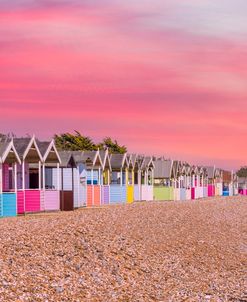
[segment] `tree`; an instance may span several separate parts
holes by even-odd
[[[79,131],[75,131],[75,134],[65,133],[58,135],[56,134],[54,137],[55,143],[58,149],[62,150],[79,151],[77,150],[88,151],[92,151],[97,150],[97,145],[93,142],[91,138],[87,136],[83,136]]]
[[[109,137],[105,137],[102,142],[98,145],[99,149],[102,150],[108,149],[110,153],[118,153],[123,154],[127,152],[127,150],[126,146],[122,146],[118,144],[117,140],[114,140],[114,141]]]
[[[241,167],[239,171],[237,172],[237,176],[240,177],[247,177],[247,166],[243,166],[245,167]]]

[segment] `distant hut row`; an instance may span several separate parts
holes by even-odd
[[[17,138],[0,142],[0,216],[4,217],[46,211],[67,211],[86,206],[97,206],[122,203],[131,203],[135,201],[166,200],[186,200],[214,196],[231,196],[238,193],[237,178],[233,173],[221,170],[214,167],[206,167],[192,166],[185,162],[134,154],[109,154],[108,150],[102,151],[58,151],[53,141],[49,142],[43,142],[34,137],[30,138]]]

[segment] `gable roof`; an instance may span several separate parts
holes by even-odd
[[[61,160],[60,165],[62,167],[75,167],[76,165],[76,163],[73,155],[71,151],[60,151],[58,152],[59,156],[60,160]]]
[[[4,162],[8,161],[8,163],[21,163],[21,161],[13,143],[13,140],[9,141],[3,142],[0,142],[0,162],[2,163],[6,163]]]
[[[155,167],[154,162],[152,156],[145,156],[143,159],[141,166],[141,169],[149,169],[150,167],[153,168]]]
[[[28,155],[28,153],[32,152],[29,159],[30,162],[37,162],[37,160],[38,160],[42,161],[43,159],[36,141],[35,136],[31,137],[33,138],[14,138],[13,141],[14,145],[19,156],[21,160],[25,160]],[[35,147],[35,151],[31,149],[33,145]],[[35,155],[36,152],[38,156],[38,159]]]
[[[158,160],[154,160],[154,178],[171,178],[172,174],[173,164],[173,160],[172,160],[156,159]]]
[[[102,165],[102,169],[105,170],[106,166],[110,171],[111,169],[111,164],[110,160],[109,151],[108,149],[104,150],[100,150],[99,152],[99,155],[101,159]]]
[[[46,142],[37,141],[37,144],[39,148],[41,154],[43,158],[43,161],[46,162],[46,161],[50,163],[61,163],[61,158],[60,160],[59,154],[56,148],[54,140],[53,140],[49,142],[46,141]]]
[[[123,168],[128,167],[127,153],[126,155],[126,153],[124,154],[111,154],[110,159],[110,161],[112,169],[119,169],[119,170]]]
[[[215,176],[215,166],[206,166],[205,169],[206,167],[208,177],[209,179],[213,179]]]
[[[98,166],[102,167],[102,163],[101,158],[99,152],[100,151],[72,151],[72,153],[74,157],[76,163],[82,163],[89,167],[93,167]],[[98,161],[99,165],[96,165]]]

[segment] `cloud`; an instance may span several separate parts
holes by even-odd
[[[43,137],[51,136],[55,132],[70,131],[77,129],[98,139],[106,135],[115,137],[128,146],[130,151],[159,154],[163,154],[196,162],[217,163],[231,168],[235,165],[243,163],[245,159],[246,141],[247,90],[245,82],[247,74],[247,41],[243,36],[245,28],[237,25],[243,14],[241,10],[247,5],[239,0],[235,1],[235,9],[232,1],[217,2],[198,0],[182,2],[176,0],[158,1],[119,1],[104,0],[100,1],[0,1],[0,81],[1,131],[12,131],[21,134],[28,132],[34,132]],[[226,17],[231,19],[231,29],[224,25]],[[10,129],[9,119],[13,120]]]

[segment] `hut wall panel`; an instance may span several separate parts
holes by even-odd
[[[47,190],[45,191],[44,192],[44,210],[47,211],[58,211],[60,208],[60,195],[59,191],[51,190]]]
[[[194,200],[195,198],[195,188],[193,188],[195,187],[191,188],[191,199]]]
[[[63,190],[66,191],[71,191],[72,189],[72,169],[70,168],[67,168],[63,169]],[[61,172],[60,170],[60,182],[62,181]],[[62,184],[61,182],[60,188],[62,188]],[[56,175],[56,172],[55,173]]]
[[[74,185],[74,193],[73,191],[74,199],[74,208],[78,208],[80,207],[81,195],[81,188],[82,190],[81,186],[82,186],[80,183],[79,170],[75,168],[73,169]],[[72,177],[72,172],[71,175]],[[71,181],[72,183],[72,178]]]
[[[92,207],[93,205],[93,187],[92,185],[88,185],[87,188],[87,205],[88,207]]]
[[[153,201],[153,185],[149,185],[148,188],[148,192],[147,201]]]
[[[233,196],[233,187],[230,183],[229,190],[229,196]]]
[[[22,169],[20,164],[17,164],[17,189],[20,190],[22,189],[22,175],[21,177],[22,173]]]
[[[86,185],[79,184],[79,185],[74,191],[74,207],[77,208],[83,207],[86,206],[87,194],[87,189]]]
[[[208,188],[207,187],[203,187],[203,197],[206,198],[208,197]]]
[[[77,169],[75,167],[74,170],[74,206],[75,208],[79,208],[85,206],[86,206],[86,202],[87,198],[86,193],[87,195],[86,176],[86,172],[83,166],[84,165],[79,165]],[[84,179],[83,184],[81,180],[81,179]]]
[[[134,200],[136,201],[140,201],[141,199],[141,195],[143,196],[143,194],[141,194],[140,188],[140,185],[134,185]],[[145,200],[144,198],[143,200]]]
[[[100,206],[101,204],[101,186],[99,185],[94,185],[93,188],[94,192],[93,201],[93,205],[96,206]]]
[[[174,188],[174,200],[179,201],[180,199],[180,190],[182,190],[178,188]]]
[[[203,196],[203,187],[196,187],[195,190],[195,199],[202,198]]]
[[[109,204],[110,200],[110,186],[106,185],[102,185],[101,188],[101,202],[104,206],[105,205]]]
[[[26,190],[25,193],[25,211],[28,212],[37,212],[41,211],[41,194],[40,190]]]
[[[24,214],[24,201],[25,191],[18,191],[17,194],[17,214]]]
[[[153,190],[153,186],[149,185],[142,185],[141,189],[142,191],[142,192],[141,196],[142,200],[148,201],[152,201],[154,198],[153,194],[154,194]]]
[[[186,189],[184,188],[180,188],[180,200],[183,200],[181,201],[186,200]]]
[[[60,198],[60,210],[63,211],[73,211],[74,209],[73,192],[71,191],[59,191]]]
[[[186,200],[191,200],[191,189],[186,189]]]
[[[208,197],[212,197],[215,196],[215,186],[213,185],[208,185]]]
[[[216,196],[222,196],[223,194],[223,184],[221,183],[217,183],[216,186],[215,191],[216,189]]]
[[[110,202],[111,204],[118,203],[125,203],[126,201],[126,186],[116,185],[112,184],[114,185],[110,185]]]
[[[2,198],[2,194],[0,194],[0,217],[4,216],[3,215],[3,209]]]
[[[127,188],[127,203],[132,203],[134,200],[134,186],[130,185],[128,185]]]
[[[167,188],[163,186],[155,186],[154,189],[154,199],[158,201],[163,201],[167,200]]]
[[[45,193],[42,189],[42,191],[40,191],[40,211],[45,211]]]
[[[9,191],[9,165],[7,164],[3,164],[2,175],[3,179],[2,177],[3,183],[3,191]]]
[[[2,196],[2,204],[3,212],[2,210],[3,216],[4,217],[12,217],[16,216],[17,212],[17,204],[16,193],[3,193]]]
[[[29,164],[27,163],[25,163],[25,189],[29,189],[30,187],[29,171]]]

